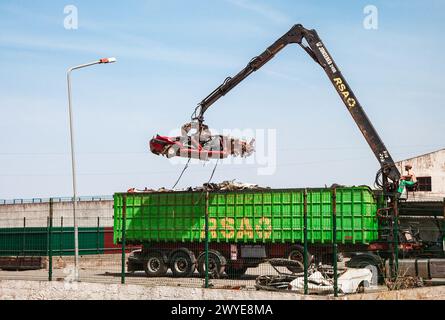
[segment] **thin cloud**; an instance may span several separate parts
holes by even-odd
[[[226,68],[232,66],[234,62],[226,55],[207,53],[197,50],[189,50],[170,47],[163,44],[152,42],[147,39],[143,39],[150,44],[141,46],[142,41],[133,41],[140,37],[125,37],[124,41],[126,45],[117,45],[105,42],[101,43],[97,43],[97,41],[68,42],[62,39],[40,37],[8,34],[0,36],[0,47],[13,48],[25,48],[31,50],[50,50],[68,52],[66,51],[94,54],[97,55],[104,54],[105,51],[117,56],[122,57],[145,60],[206,67],[222,67]]]
[[[288,81],[297,82],[297,83],[306,85],[308,84],[299,77],[297,77],[280,72],[273,70],[263,70],[264,73],[270,76],[286,80]]]
[[[236,6],[260,15],[273,22],[278,24],[289,23],[290,21],[289,17],[283,13],[267,5],[256,2],[249,0],[225,0],[228,2]]]

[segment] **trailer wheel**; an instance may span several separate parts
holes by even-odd
[[[225,257],[217,251],[210,250],[208,254],[209,266],[209,276],[212,278],[220,278],[223,274],[227,263]],[[205,277],[206,269],[205,252],[202,252],[198,259],[198,271],[201,277]]]
[[[225,271],[228,276],[233,277],[239,277],[243,276],[246,272],[248,268],[246,267],[235,268],[235,267],[228,265],[230,266],[226,266]]]
[[[168,267],[165,261],[165,257],[159,252],[149,252],[146,259],[144,261],[144,270],[147,276],[150,277],[158,277],[163,276],[167,273]]]
[[[287,269],[293,273],[297,273],[305,271],[304,270],[304,247],[303,247],[299,245],[295,245],[290,248],[287,255],[287,259],[299,262],[301,265],[301,267],[295,266],[288,266]],[[313,258],[311,254],[307,251],[307,255],[308,267],[311,263]]]
[[[170,262],[170,267],[174,276],[177,277],[188,277],[192,275],[196,268],[196,259],[193,253],[187,249],[180,249],[172,254],[169,260]]]

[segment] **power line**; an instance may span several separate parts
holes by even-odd
[[[366,146],[345,146],[331,147],[328,146],[324,147],[295,147],[277,148],[276,151],[285,150],[306,151],[315,150],[313,151],[324,150],[361,150],[370,149]],[[8,152],[0,152],[0,156],[68,156],[69,152]],[[94,152],[78,152],[79,155],[110,155],[114,154],[119,155],[123,154],[134,155],[150,155],[150,153],[145,151],[96,151]],[[422,147],[443,148],[443,146],[433,145],[399,145],[397,146],[392,146],[393,149],[400,148],[413,148]]]

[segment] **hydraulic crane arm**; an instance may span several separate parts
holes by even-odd
[[[212,105],[220,98],[226,94],[251,74],[261,68],[286,46],[294,43],[300,45],[312,58],[317,63],[323,68],[369,145],[380,163],[384,177],[388,178],[395,183],[399,181],[400,177],[400,173],[381,139],[363,109],[359,102],[315,30],[309,30],[303,27],[300,23],[293,26],[290,30],[269,47],[260,55],[252,59],[246,67],[233,77],[228,78],[208,96],[198,104],[194,114],[193,119],[198,120],[201,124],[204,120],[204,115],[208,108]],[[304,39],[307,45],[303,43]]]

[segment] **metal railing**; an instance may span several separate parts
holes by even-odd
[[[34,204],[49,203],[51,198],[32,198],[30,199],[0,199],[0,205],[5,205],[26,204]],[[77,197],[76,200],[80,202],[106,201],[112,201],[114,196],[108,195],[104,195],[102,196],[87,196]],[[73,202],[73,197],[56,197],[52,198],[54,203],[69,202]]]

